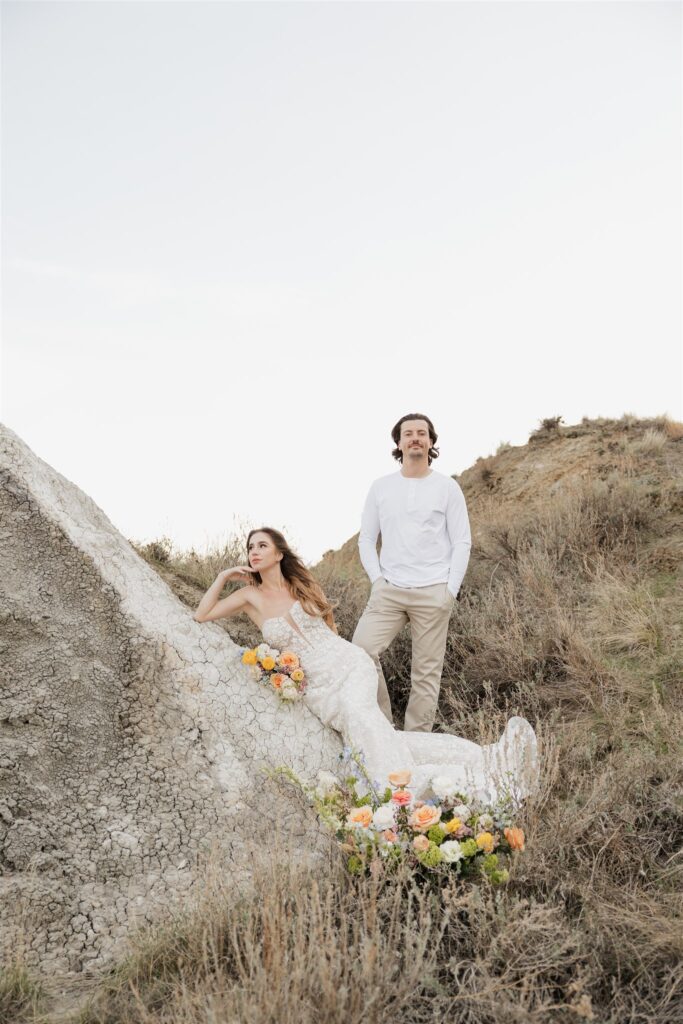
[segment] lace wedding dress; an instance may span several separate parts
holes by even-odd
[[[507,792],[518,802],[530,793],[537,785],[538,767],[536,736],[530,723],[522,717],[511,717],[499,741],[486,747],[450,734],[397,731],[380,710],[377,700],[377,673],[373,661],[364,650],[335,634],[321,618],[309,615],[296,600],[286,615],[265,620],[262,626],[264,642],[281,651],[289,649],[298,655],[307,680],[304,701],[320,720],[340,733],[346,745],[363,752],[369,776],[385,787],[389,772],[406,769],[412,772],[410,788],[415,795],[427,798],[431,795],[431,779],[437,776],[448,776],[464,792],[483,801],[493,801]]]

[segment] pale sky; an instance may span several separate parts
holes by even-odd
[[[407,411],[430,414],[440,435],[439,471],[457,474],[505,441],[523,445],[542,417],[683,415],[681,336],[681,5],[677,3],[265,3],[3,3],[2,200],[3,316],[1,418],[52,466],[92,496],[126,537],[143,541],[166,534],[182,546],[199,546],[232,530],[235,519],[280,527],[310,563],[354,534],[371,480],[395,470],[389,428]]]

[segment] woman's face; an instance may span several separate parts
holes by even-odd
[[[248,548],[248,553],[249,565],[260,573],[277,564],[282,558],[282,554],[277,548],[272,539],[266,532],[254,532],[249,541]]]

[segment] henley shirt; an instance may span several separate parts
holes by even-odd
[[[471,546],[471,534],[465,499],[460,485],[452,478],[433,470],[425,477],[415,478],[405,477],[400,470],[375,480],[371,486],[363,510],[358,544],[361,562],[372,583],[382,576],[393,585],[406,588],[421,587],[446,582],[452,595],[456,597],[467,568]],[[381,532],[381,549],[378,557],[376,545]]]

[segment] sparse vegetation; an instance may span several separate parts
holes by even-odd
[[[103,984],[79,1024],[196,1024],[200,1022],[357,1022],[499,1024],[596,1021],[600,1024],[668,1024],[683,1019],[683,596],[681,561],[683,431],[666,419],[640,421],[630,416],[551,429],[573,447],[562,462],[565,441],[544,450],[540,469],[524,445],[509,454],[510,489],[503,474],[495,503],[477,465],[461,476],[475,530],[471,564],[452,618],[438,726],[483,742],[496,737],[510,713],[523,713],[538,729],[544,766],[542,791],[525,809],[526,850],[503,891],[482,886],[421,893],[405,877],[394,883],[350,878],[334,855],[314,868],[293,866],[275,843],[271,864],[258,866],[254,894],[236,900],[210,880],[197,911],[138,938],[132,955]],[[343,554],[329,553],[315,570],[328,594],[336,600],[340,632],[349,638],[367,599],[367,582],[346,545]],[[382,659],[397,708],[404,706],[411,668],[407,631]],[[214,567],[199,571],[190,557],[171,556],[162,567],[172,585],[175,578],[214,579]],[[639,460],[649,431],[658,432],[655,460]]]
[[[0,968],[0,1024],[31,1024],[36,1021],[43,1007],[44,995],[42,986],[26,968],[19,962],[9,962],[4,966]]]

